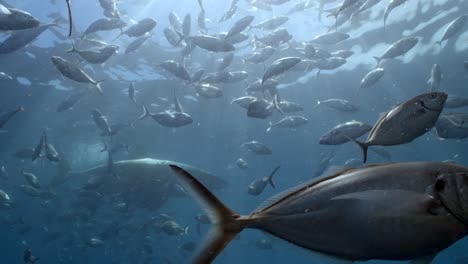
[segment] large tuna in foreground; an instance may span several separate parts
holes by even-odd
[[[215,226],[205,244],[201,246],[191,263],[198,264],[210,264],[217,256],[238,233],[247,228],[259,229],[281,238],[300,247],[350,261],[365,261],[374,259],[387,260],[416,260],[420,263],[430,263],[437,253],[445,249],[466,235],[468,219],[468,199],[465,194],[468,190],[468,168],[455,164],[435,162],[416,162],[374,165],[360,169],[353,169],[320,179],[291,190],[267,201],[250,215],[242,216],[228,208],[193,176],[178,166],[170,166],[178,174],[178,178],[185,188],[191,190],[194,198],[209,211],[211,219]]]

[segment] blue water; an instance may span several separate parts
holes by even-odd
[[[170,160],[189,164],[210,172],[228,181],[228,188],[214,192],[226,204],[239,213],[248,214],[270,196],[311,179],[317,170],[321,153],[334,153],[331,165],[340,166],[352,158],[362,158],[357,145],[324,146],[317,144],[321,135],[336,125],[351,120],[357,120],[373,124],[382,113],[418,94],[428,91],[427,81],[432,65],[438,62],[444,74],[440,90],[450,94],[468,97],[467,84],[468,72],[462,65],[468,58],[468,27],[439,47],[436,43],[448,23],[468,9],[468,0],[410,1],[392,12],[384,32],[381,18],[388,1],[383,1],[361,17],[340,27],[340,31],[348,33],[351,37],[333,48],[354,50],[347,64],[335,70],[322,72],[316,79],[314,73],[289,72],[278,79],[284,87],[279,90],[282,98],[302,105],[305,109],[300,114],[308,118],[308,124],[294,129],[277,128],[267,134],[268,122],[279,121],[283,117],[276,112],[266,120],[248,118],[242,108],[231,104],[231,100],[244,95],[245,82],[222,85],[223,95],[220,99],[208,100],[200,97],[178,80],[155,69],[155,65],[169,59],[181,61],[178,48],[172,48],[162,34],[163,29],[170,26],[167,17],[171,10],[183,18],[186,13],[192,14],[192,34],[197,32],[196,19],[199,9],[197,1],[123,0],[119,7],[123,20],[128,22],[150,17],[158,22],[151,39],[134,53],[127,55],[123,53],[131,38],[125,36],[114,43],[121,46],[120,52],[103,65],[87,66],[74,55],[64,52],[72,46],[66,37],[67,24],[45,32],[29,46],[13,53],[0,55],[0,70],[14,77],[12,81],[0,81],[0,111],[8,111],[22,105],[26,111],[17,114],[0,132],[0,166],[4,165],[9,175],[8,180],[0,179],[0,188],[10,194],[16,206],[11,209],[0,209],[0,263],[22,263],[23,251],[28,248],[41,259],[36,263],[189,263],[191,254],[180,247],[189,240],[199,244],[210,227],[202,225],[200,237],[195,230],[195,215],[202,213],[201,207],[188,197],[172,198],[156,211],[134,208],[123,214],[104,209],[88,216],[79,213],[80,209],[74,201],[85,180],[71,181],[54,189],[57,195],[52,200],[25,195],[18,186],[25,183],[21,170],[33,172],[45,186],[57,173],[58,165],[43,159],[35,161],[15,158],[12,154],[19,149],[36,145],[43,131],[47,131],[50,141],[70,164],[72,172],[107,163],[107,154],[101,151],[103,140],[91,117],[91,109],[99,108],[112,123],[133,121],[142,113],[140,104],[158,103],[163,107],[171,104],[173,89],[177,89],[184,111],[190,114],[194,121],[191,125],[173,129],[161,126],[149,119],[135,122],[133,127],[125,130],[113,140],[130,144],[130,151],[115,154],[114,161],[147,158]],[[245,230],[219,256],[215,263],[337,263],[341,262],[302,249],[258,230]],[[408,144],[386,148],[392,155],[391,161],[440,161],[449,159],[468,166],[467,140],[440,140],[429,132]],[[104,96],[92,91],[72,109],[62,113],[56,113],[56,106],[69,95],[71,89],[88,86],[64,79],[49,60],[54,55],[66,57],[104,81]],[[230,1],[204,0],[209,32],[227,31],[234,22],[248,13],[255,15],[255,23],[284,14],[297,0],[275,8],[271,12],[254,10],[244,1],[240,1],[238,13],[228,22],[217,23],[222,14],[229,9]],[[358,91],[361,78],[376,65],[372,56],[380,56],[388,46],[402,37],[411,35],[421,37],[418,45],[404,56],[384,62],[385,76],[372,88]],[[334,20],[323,15],[319,22],[317,7],[291,15],[285,26],[296,41],[305,41],[325,32]],[[3,2],[29,12],[45,23],[53,21],[47,14],[58,12],[67,17],[65,1],[9,0]],[[75,0],[72,5],[76,38],[92,21],[102,17],[102,10],[97,0]],[[190,226],[187,235],[175,236],[144,230],[143,225],[149,219],[162,213],[169,215],[182,227]],[[433,263],[468,263],[466,252],[467,240],[463,239],[438,255]],[[282,167],[275,177],[276,190],[268,186],[262,194],[256,197],[247,194],[247,186],[256,178],[265,176],[278,164]],[[348,100],[360,107],[356,113],[344,113],[323,107],[314,108],[317,101],[336,97]],[[245,70],[249,73],[248,84],[263,76],[263,66],[243,64],[240,59],[249,53],[249,49],[241,49],[236,56],[231,70]],[[223,56],[198,50],[185,63],[197,63],[208,72],[214,71],[214,60]],[[273,155],[261,156],[241,151],[240,144],[255,139],[271,147]],[[110,230],[113,225],[120,226],[120,232],[111,234],[102,248],[86,247],[85,239]],[[131,80],[136,84],[138,107],[127,98],[127,89]],[[254,243],[264,238],[273,244],[272,250],[260,250]],[[111,41],[119,31],[98,33],[103,40]],[[235,163],[238,158],[246,160],[249,168],[241,171]],[[388,162],[371,151],[369,162]],[[47,243],[44,239],[53,232],[59,232],[59,238]],[[111,198],[105,197],[96,203],[108,203]],[[9,33],[1,33],[0,39],[5,39]],[[158,97],[168,98],[169,102],[161,101]],[[370,263],[391,263],[382,260]],[[341,1],[335,1],[328,9]]]

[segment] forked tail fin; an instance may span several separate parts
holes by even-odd
[[[183,169],[175,165],[169,165],[175,173],[176,172],[177,177],[183,187],[192,194],[192,195],[201,206],[205,208],[211,221],[214,225],[210,231],[208,236],[204,243],[198,249],[191,263],[196,264],[208,264],[212,262],[227,245],[230,241],[236,237],[238,233],[242,231],[247,226],[246,222],[240,221],[241,216],[228,208],[213,194],[195,178]]]
[[[366,143],[362,142],[359,141],[353,138],[348,136],[345,134],[343,134],[344,137],[348,139],[348,140],[353,142],[357,144],[361,149],[363,153],[363,163],[365,163],[367,162],[368,146]]]

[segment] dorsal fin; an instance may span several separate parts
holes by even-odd
[[[253,213],[254,214],[264,211],[272,207],[282,201],[300,192],[320,183],[325,181],[355,170],[357,170],[353,168],[345,168],[340,171],[327,176],[312,179],[303,183],[288,189],[275,195],[268,199],[255,209]]]

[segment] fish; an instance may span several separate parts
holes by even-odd
[[[433,91],[438,90],[441,81],[443,77],[443,75],[439,64],[434,64],[432,67],[431,71],[431,75],[428,81],[427,82],[430,88],[430,91]]]
[[[291,0],[263,0],[261,1],[269,5],[283,5],[283,4],[288,2]]]
[[[61,159],[58,152],[57,152],[55,148],[52,144],[48,143],[48,138],[46,133],[45,131],[43,135],[44,141],[44,145],[46,157],[49,161],[55,162],[59,162]]]
[[[198,95],[202,96],[202,97],[210,99],[214,98],[218,98],[222,96],[222,94],[223,94],[221,89],[215,86],[211,85],[207,83],[203,83],[194,85],[193,86]]]
[[[434,127],[436,136],[442,139],[463,139],[468,137],[468,114],[462,113],[450,113],[448,114],[441,114]]]
[[[11,202],[11,198],[5,191],[1,190],[0,191],[0,203],[3,204],[9,204]]]
[[[455,35],[461,31],[461,30],[464,26],[468,17],[468,15],[463,15],[458,17],[451,22],[449,24],[445,30],[442,37],[437,43],[440,46],[442,46],[443,41],[447,40]]]
[[[117,29],[123,30],[122,29],[127,26],[127,23],[117,18],[101,18],[91,23],[82,35],[81,39],[83,39],[88,35],[92,33],[103,31],[109,31]]]
[[[41,154],[44,147],[44,134],[42,134],[40,139],[38,143],[34,149],[33,149],[31,154],[30,157],[32,161],[34,161],[38,158],[41,157]]]
[[[347,33],[337,32],[331,32],[319,35],[315,37],[311,40],[309,42],[314,44],[323,45],[334,45],[347,39],[350,37]]]
[[[363,168],[348,170],[295,187],[268,200],[249,215],[241,215],[225,206],[220,200],[188,172],[176,165],[170,165],[183,187],[187,189],[195,200],[206,209],[214,225],[206,242],[199,247],[191,261],[195,264],[211,264],[229,242],[233,239],[244,229],[260,229],[303,248],[347,261],[388,260],[421,260],[448,247],[466,235],[465,222],[467,218],[464,208],[466,201],[457,199],[457,195],[467,190],[466,180],[468,173],[468,168],[454,164],[439,162],[410,162],[400,163],[379,164]],[[394,223],[391,233],[385,230],[390,220]],[[372,235],[361,242],[355,238],[367,234]],[[335,232],[338,230],[353,230],[357,232]],[[409,247],[407,241],[419,247]],[[434,195],[427,195],[428,190]],[[348,213],[343,217],[344,210]],[[391,244],[393,250],[388,250]]]
[[[236,164],[240,169],[245,170],[248,166],[248,164],[244,159],[240,158],[236,160]]]
[[[382,68],[375,68],[366,74],[361,81],[360,85],[360,89],[364,89],[369,88],[373,86],[384,76],[385,70]]]
[[[191,79],[192,83],[195,83],[200,82],[200,81],[203,76],[205,72],[203,69],[201,69],[192,74]]]
[[[377,62],[377,66],[380,64],[381,60],[386,59],[391,59],[405,54],[410,50],[419,42],[419,38],[415,37],[404,37],[393,44],[386,50],[382,56],[378,57],[374,57],[374,58]]]
[[[272,91],[276,90],[277,86],[278,86],[279,82],[274,79],[268,79],[262,86],[261,79],[258,79],[258,80],[254,82],[244,89],[247,94],[251,94],[256,92],[260,92],[265,93],[265,91]],[[281,104],[281,102],[278,103]]]
[[[338,17],[341,13],[355,5],[360,1],[358,0],[344,0],[343,2],[336,11],[329,14],[328,16],[332,16],[338,19]]]
[[[359,14],[367,10],[381,2],[381,0],[368,0],[366,1],[360,6],[358,12],[357,10],[357,14]]]
[[[265,45],[265,46],[278,47],[278,46],[291,40],[293,36],[289,34],[287,30],[283,28],[278,28],[280,29],[277,29],[272,32],[270,32],[261,37],[256,37],[258,36],[254,35],[254,42],[259,42]]]
[[[249,57],[244,60],[246,61],[255,64],[263,63],[267,60],[275,53],[276,49],[270,46],[268,46],[254,52],[254,53]]]
[[[169,60],[157,65],[157,67],[159,67],[169,72],[176,77],[182,80],[189,82],[191,81],[191,78],[184,66],[174,61]]]
[[[104,246],[106,244],[103,241],[97,238],[91,238],[87,240],[86,239],[85,244],[88,246],[94,248],[99,248]]]
[[[372,129],[371,125],[361,122],[353,120],[336,126],[329,131],[322,135],[319,141],[319,144],[324,145],[338,145],[343,144],[349,141],[348,137],[356,138],[360,137],[368,132]]]
[[[197,22],[199,29],[199,31],[203,34],[207,34],[208,29],[206,25],[206,13],[204,11],[200,11],[198,16],[197,18]]]
[[[249,104],[247,108],[247,116],[250,117],[254,118],[265,119],[271,116],[272,116],[275,107],[275,103],[270,102],[265,99],[259,99],[257,98]]]
[[[180,19],[176,13],[172,12],[170,12],[168,16],[169,22],[173,29],[178,32],[179,31],[180,31],[182,27],[182,23]]]
[[[163,31],[165,37],[168,42],[174,47],[178,46],[183,39],[183,37],[179,36],[176,32],[169,28],[165,28]]]
[[[175,236],[188,235],[189,227],[190,226],[184,227],[186,228],[181,227],[178,223],[172,220],[168,220],[168,221],[163,222],[159,227],[164,233],[171,236]]]
[[[119,48],[119,46],[115,45],[109,45],[98,48],[89,49],[83,50],[76,49],[76,48],[73,44],[72,49],[71,49],[66,52],[71,53],[76,53],[83,59],[87,62],[91,64],[102,64],[109,60],[112,55],[116,54]]]
[[[131,101],[136,104],[135,94],[136,92],[135,87],[133,82],[131,82],[128,88],[128,96]]]
[[[25,11],[19,9],[13,8],[6,8],[7,10],[3,9],[3,14],[5,15],[0,16],[0,31],[20,30],[31,29],[40,26],[40,21],[29,13]],[[4,9],[6,7],[2,5]]]
[[[331,53],[331,57],[337,57],[341,58],[346,59],[352,56],[353,54],[354,56],[354,52],[350,50],[339,50]]]
[[[444,108],[448,108],[450,109],[455,108],[459,108],[468,106],[468,98],[459,96],[452,95],[448,95],[448,97],[444,106]]]
[[[203,36],[190,36],[188,39],[194,44],[199,47],[206,50],[214,52],[231,52],[235,50],[235,47],[224,39],[219,38],[205,35],[201,35]]]
[[[377,145],[382,146],[398,145],[408,143],[424,134],[434,126],[442,111],[448,95],[441,92],[432,92],[418,95],[392,109],[388,112],[383,114],[379,120],[375,123],[368,136],[366,142],[360,142],[355,139],[349,137],[347,138],[359,145],[363,153],[363,158],[364,164],[367,160],[367,151],[369,146]]]
[[[384,15],[383,22],[384,20],[384,30],[386,27],[386,22],[389,15],[392,11],[392,10],[408,1],[409,0],[390,0],[389,4],[388,5],[385,10]]]
[[[223,15],[218,22],[218,23],[226,21],[232,18],[236,12],[238,8],[235,4],[234,6],[231,6],[229,10],[225,13]]]
[[[63,112],[70,109],[78,103],[87,93],[85,92],[75,92],[69,96],[64,100],[57,106],[56,112]]]
[[[16,114],[25,110],[22,106],[20,106],[14,110],[7,112],[1,114],[0,117],[0,129],[4,127]]]
[[[32,249],[28,248],[24,251],[23,255],[23,259],[24,263],[29,264],[35,264],[40,258],[33,255],[31,250]]]
[[[126,48],[124,53],[127,54],[131,53],[135,51],[141,46],[149,39],[151,38],[151,36],[150,34],[146,34],[132,41]]]
[[[267,184],[271,184],[272,188],[276,188],[273,179],[274,174],[280,169],[280,166],[277,166],[272,172],[269,176],[260,178],[255,180],[251,183],[249,185],[248,190],[248,194],[255,196],[257,196],[261,194],[264,190]]]
[[[89,76],[89,75],[79,68],[74,64],[68,61],[61,57],[57,56],[52,56],[51,59],[54,65],[61,74],[66,77],[77,82],[84,83],[89,83],[94,85],[100,94],[103,94],[102,90],[100,86],[100,84],[105,80],[96,81]]]
[[[240,33],[250,26],[250,25],[253,21],[256,18],[253,16],[251,14],[240,19],[234,23],[234,24],[228,32],[225,38],[228,38]]]
[[[184,18],[182,25],[182,34],[184,37],[185,38],[189,36],[191,32],[191,16],[190,14],[186,14],[186,16]]]
[[[263,30],[268,31],[274,30],[283,25],[289,21],[289,17],[285,16],[278,16],[261,22],[251,27],[254,28]]]
[[[358,111],[359,108],[355,105],[348,101],[343,99],[334,98],[321,101],[317,101],[315,108],[321,105],[324,105],[330,108],[343,112],[354,112]]]
[[[278,108],[281,109],[282,112],[288,114],[303,111],[304,109],[302,106],[296,103],[283,100],[282,100],[277,103],[278,104]]]
[[[139,118],[139,120],[143,119],[146,117],[150,117],[162,126],[175,128],[185,126],[193,123],[193,120],[189,114],[185,113],[179,109],[178,111],[177,108],[180,108],[180,104],[175,103],[176,111],[169,111],[167,110],[162,112],[154,113],[150,113],[146,106],[143,104],[143,114]],[[178,103],[177,97],[174,98]]]
[[[6,39],[0,44],[0,54],[8,54],[14,52],[23,48],[32,42],[46,30],[53,26],[56,26],[55,22],[50,24],[44,24],[28,29],[15,31]]]
[[[302,116],[288,116],[275,123],[269,123],[269,127],[267,128],[266,132],[270,132],[271,131],[273,127],[290,128],[295,128],[301,126],[302,126],[308,123],[308,119]]]
[[[0,80],[3,81],[8,80],[12,80],[13,78],[9,75],[3,72],[0,72]]]
[[[23,169],[21,173],[29,185],[37,189],[41,189],[41,186],[36,176],[33,173],[25,172]]]
[[[156,27],[157,23],[154,19],[150,18],[146,18],[139,21],[135,24],[129,27],[125,30],[120,33],[114,40],[118,38],[123,35],[127,35],[129,37],[140,37],[144,35],[152,30]]]
[[[228,185],[227,181],[210,173],[187,164],[166,160],[162,160],[147,158],[142,159],[115,161],[113,164],[113,175],[109,175],[106,163],[105,164],[79,171],[71,171],[67,177],[68,182],[81,179],[87,181],[80,189],[85,190],[93,185],[92,189],[105,197],[112,197],[118,195],[121,197],[127,197],[125,202],[131,204],[133,208],[147,208],[152,210],[156,210],[175,197],[177,197],[174,191],[178,183],[173,172],[167,165],[175,163],[196,174],[199,179],[211,189],[215,191],[225,189]],[[127,187],[132,186],[132,188]]]
[[[266,80],[284,73],[293,67],[301,61],[301,59],[297,57],[285,57],[275,61],[269,66],[268,66],[263,75],[262,80],[262,85],[264,84]]]
[[[111,130],[107,117],[103,115],[99,109],[95,109],[91,111],[91,112],[93,119],[93,120],[96,125],[103,133],[110,134],[111,132]]]
[[[245,151],[249,151],[258,155],[270,155],[273,153],[272,152],[271,148],[264,144],[260,142],[256,141],[250,141],[244,143],[240,146],[241,150]]]
[[[249,0],[248,3],[255,8],[266,11],[271,11],[273,10],[270,4],[267,3],[262,0]]]

